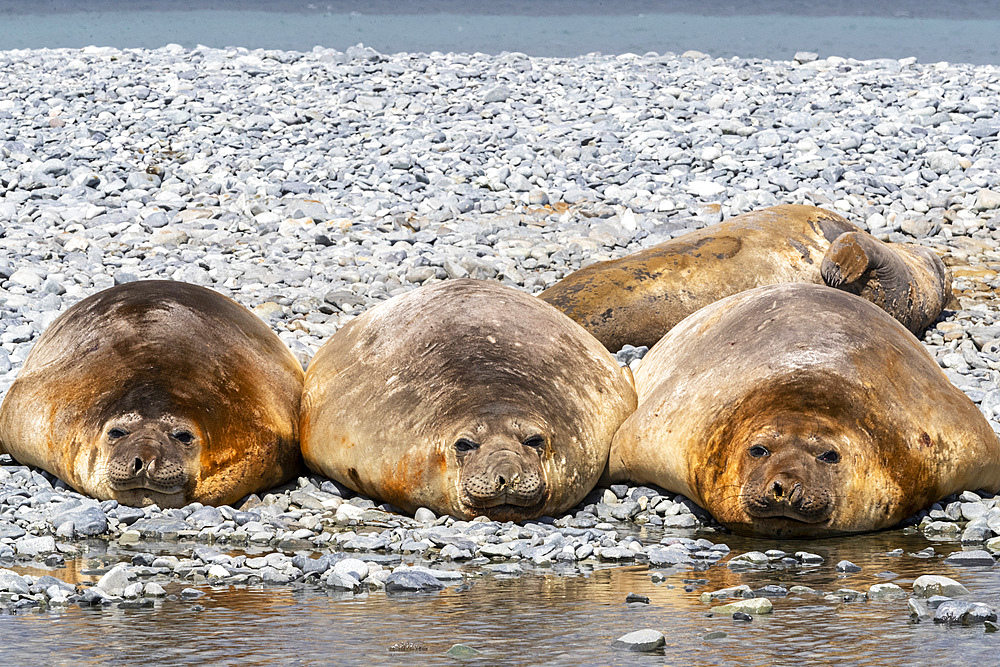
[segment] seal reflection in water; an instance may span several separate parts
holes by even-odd
[[[209,289],[173,281],[140,281],[117,286],[86,298],[57,318],[36,343],[0,408],[0,443],[18,462],[46,469],[82,493],[131,505],[182,506],[194,501],[222,505],[286,481],[300,469],[297,422],[303,375],[302,367],[274,332],[243,306]]]
[[[517,290],[494,283],[454,279],[408,292],[378,305],[347,324],[322,346],[307,370],[302,406],[301,430],[303,455],[309,467],[358,491],[411,512],[420,507],[462,518],[484,515],[497,520],[521,520],[564,511],[579,502],[595,485],[605,466],[613,432],[637,406],[634,389],[613,358],[591,335],[549,305]]]
[[[717,300],[758,286],[795,282],[826,284],[857,294],[881,307],[916,334],[936,320],[951,294],[951,278],[939,256],[921,246],[883,243],[830,211],[811,206],[784,205],[747,213],[615,260],[592,264],[571,274],[538,295],[585,327],[613,352],[627,344],[651,346],[684,317]]]
[[[656,484],[689,497],[736,533],[772,537],[813,537],[875,530],[891,526],[950,493],[971,489],[1000,490],[1000,441],[972,401],[953,385],[914,336],[873,304],[848,293],[818,285],[788,284],[757,288],[719,301],[686,318],[649,351],[634,376],[641,404],[615,435],[608,466],[611,479]]]

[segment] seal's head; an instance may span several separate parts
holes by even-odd
[[[543,424],[527,423],[516,416],[504,416],[480,423],[474,428],[464,430],[453,444],[457,466],[458,501],[462,510],[469,516],[483,515],[498,521],[517,520],[539,513],[546,503],[549,495],[543,461],[551,438]]]
[[[857,521],[871,510],[878,511],[880,503],[864,500],[895,482],[887,477],[883,466],[871,465],[879,450],[869,434],[852,419],[844,419],[844,414],[866,414],[858,405],[847,406],[845,397],[828,393],[829,379],[808,372],[750,393],[739,402],[709,445],[710,455],[694,474],[695,486],[707,508],[722,523],[739,534],[770,537],[809,537],[841,531],[839,527]],[[867,468],[867,474],[858,474],[860,465]]]
[[[800,414],[779,415],[770,425],[733,447],[731,465],[735,468],[733,477],[740,491],[731,504],[723,501],[720,508],[729,521],[741,527],[745,524],[752,524],[752,533],[757,535],[786,536],[811,534],[828,525],[838,509],[839,492],[851,479],[849,456],[845,456],[847,448],[843,442],[843,429],[838,434],[833,424],[812,416],[805,421]]]
[[[186,417],[170,414],[162,414],[156,417],[143,417],[136,413],[115,416],[106,422],[99,435],[96,449],[105,460],[103,465],[95,466],[95,485],[106,486],[111,496],[128,505],[141,506],[153,503],[163,507],[180,506],[196,485],[205,438],[203,429],[196,423]]]

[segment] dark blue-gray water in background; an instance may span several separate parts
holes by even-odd
[[[700,51],[716,57],[791,59],[799,50],[860,59],[916,57],[921,62],[960,62],[1000,65],[1000,3],[996,0],[877,2],[858,0],[809,1],[793,0],[736,1],[690,0],[639,1],[587,0],[515,0],[473,1],[424,0],[314,1],[162,0],[158,2],[117,0],[0,0],[0,49],[101,46],[154,48],[174,43],[191,48],[200,44],[215,47],[233,46],[306,51],[318,46],[342,50],[360,42],[381,52],[483,52],[520,51],[530,55],[570,57],[597,51],[605,54]]]

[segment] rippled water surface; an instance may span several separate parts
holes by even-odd
[[[709,534],[709,539],[728,543],[736,554],[755,549],[809,550],[827,559],[819,567],[735,572],[720,564],[698,573],[689,568],[651,571],[643,564],[580,572],[525,566],[528,573],[515,577],[492,574],[487,568],[470,568],[467,583],[437,593],[398,595],[375,593],[360,596],[326,593],[319,586],[252,588],[196,586],[207,594],[197,599],[165,599],[152,610],[71,608],[0,617],[0,664],[97,665],[156,664],[185,665],[456,664],[445,652],[457,642],[481,651],[469,664],[629,665],[634,664],[852,664],[875,665],[926,664],[997,664],[1000,635],[987,633],[983,627],[949,627],[910,619],[905,600],[846,602],[814,596],[795,596],[774,600],[774,614],[757,616],[749,623],[709,614],[710,605],[699,601],[700,593],[745,583],[754,588],[769,584],[803,585],[829,592],[844,588],[866,591],[873,584],[891,580],[909,592],[914,577],[938,573],[962,581],[978,602],[1000,605],[1000,576],[995,568],[960,568],[943,565],[943,557],[961,548],[955,542],[935,542],[937,554],[929,559],[911,555],[930,544],[924,537],[896,532],[807,543],[778,544]],[[662,653],[642,655],[610,648],[614,638],[643,627],[661,630],[668,639]],[[22,574],[50,574],[69,581],[96,580],[102,570],[84,558],[58,570],[18,569]],[[864,568],[858,574],[838,575],[834,564],[845,558]],[[396,642],[416,643],[424,650],[408,653],[389,651]],[[629,592],[650,597],[650,605],[624,602]],[[652,571],[667,575],[663,583],[652,582]],[[178,594],[184,583],[166,585],[169,593]],[[108,554],[110,562],[127,558],[125,552]],[[886,555],[895,547],[907,550],[901,557]],[[643,535],[646,542],[659,536]]]
[[[1000,4],[985,0],[948,3],[949,10],[925,0],[902,3],[870,3],[859,0],[844,0],[832,4],[790,0],[710,2],[615,2],[599,0],[548,0],[542,3],[510,0],[498,4],[467,0],[417,0],[410,2],[234,2],[223,0],[174,0],[164,3],[99,0],[72,1],[0,0],[0,49],[101,46],[156,48],[173,42],[191,49],[198,44],[307,51],[318,45],[341,50],[360,42],[381,52],[482,52],[521,51],[531,55],[570,57],[597,51],[608,53],[682,52],[695,49],[720,57],[791,59],[798,50],[861,59],[915,57],[922,62],[948,61],[1000,65]]]

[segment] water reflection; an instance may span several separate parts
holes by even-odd
[[[1000,640],[982,629],[911,623],[905,600],[852,602],[807,595],[774,599],[774,614],[758,615],[750,624],[708,614],[711,605],[698,600],[700,593],[745,583],[755,589],[768,584],[803,585],[829,592],[842,588],[866,591],[873,584],[892,580],[909,592],[911,581],[922,574],[945,574],[964,583],[977,601],[1000,605],[1000,583],[993,568],[956,568],[943,565],[943,557],[961,547],[956,542],[942,543],[930,559],[911,555],[929,545],[922,536],[895,532],[849,538],[780,544],[726,536],[735,553],[776,548],[791,552],[804,549],[824,556],[825,564],[812,568],[734,571],[719,565],[697,573],[688,568],[663,570],[665,581],[654,583],[646,566],[636,565],[558,575],[543,567],[517,577],[495,575],[486,569],[472,569],[468,583],[435,594],[354,596],[328,593],[317,587],[199,587],[206,595],[195,600],[173,599],[158,601],[155,610],[81,609],[0,617],[0,664],[105,665],[158,664],[281,665],[456,664],[444,651],[459,642],[482,651],[470,664],[613,665],[654,664],[861,664],[868,665],[994,663]],[[610,649],[611,642],[620,635],[646,627],[665,632],[668,643],[659,655],[638,655]],[[34,569],[30,574],[52,574],[64,579],[85,575],[95,563],[82,558],[57,571]],[[843,558],[860,565],[863,571],[847,575],[835,573],[834,565]],[[390,645],[411,641],[427,650],[411,653],[389,652]],[[629,592],[649,596],[650,605],[624,603]],[[185,584],[176,581],[166,588],[175,595]],[[722,631],[726,635],[708,640],[705,635]],[[895,548],[905,549],[902,556],[887,555]]]

